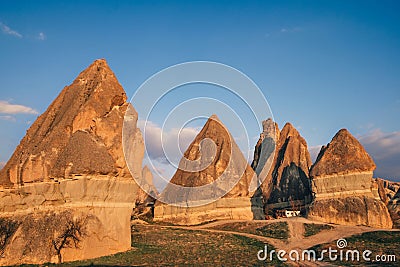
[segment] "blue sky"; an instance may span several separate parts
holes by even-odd
[[[283,1],[212,1],[208,2],[174,1],[105,1],[101,2],[87,1],[0,1],[0,8],[0,142],[0,161],[6,161],[38,113],[42,113],[63,88],[72,82],[75,77],[95,59],[105,57],[130,97],[147,78],[164,68],[182,62],[197,60],[209,60],[227,64],[243,72],[256,82],[268,100],[275,118],[281,127],[289,120],[306,139],[314,155],[320,145],[328,143],[339,128],[347,128],[360,139],[378,164],[376,175],[400,179],[400,129],[399,125],[400,101],[400,3],[396,1]],[[250,129],[251,138],[258,135],[258,129]],[[12,109],[18,104],[30,109]]]

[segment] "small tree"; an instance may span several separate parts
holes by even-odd
[[[87,236],[87,226],[88,220],[92,217],[87,216],[83,218],[81,217],[74,219],[69,218],[66,223],[64,228],[61,234],[57,238],[52,241],[53,246],[56,251],[58,258],[58,264],[62,263],[62,255],[61,253],[62,249],[75,247],[76,248],[80,248],[80,244],[83,238]]]
[[[3,255],[8,244],[12,237],[15,233],[19,227],[20,223],[16,221],[7,219],[5,218],[0,218],[0,256],[4,256]]]

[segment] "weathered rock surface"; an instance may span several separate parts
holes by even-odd
[[[397,191],[397,192],[388,202],[388,209],[392,219],[394,228],[396,228],[400,229],[400,187]]]
[[[138,187],[133,180],[125,180],[111,179],[107,176],[97,176],[78,179],[63,180],[59,182],[47,182],[33,183],[17,189],[7,189],[0,192],[1,220],[18,222],[18,226],[15,232],[7,243],[3,255],[0,259],[0,265],[10,265],[26,263],[35,263],[58,262],[57,253],[52,243],[68,225],[67,219],[90,218],[82,225],[86,230],[77,247],[64,248],[61,252],[63,261],[69,261],[89,258],[93,258],[128,250],[131,246],[130,229],[130,215],[134,206],[135,196],[132,192]]]
[[[261,188],[267,210],[277,207],[282,208],[290,207],[295,203],[301,205],[311,201],[311,186],[309,176],[309,170],[311,166],[311,160],[306,141],[290,123],[287,123],[280,133],[276,123],[269,119],[263,122],[264,130],[255,148],[254,159],[252,166],[262,181]],[[271,164],[269,170],[264,166]],[[276,149],[274,152],[274,145]]]
[[[342,129],[335,135],[330,143],[326,146],[322,147],[316,161],[312,167],[310,173],[312,180],[313,191],[315,199],[310,207],[308,215],[309,218],[326,222],[331,223],[354,225],[363,225],[380,228],[392,228],[392,222],[387,208],[379,195],[379,191],[382,191],[372,177],[375,166],[374,162],[359,142],[347,130]]]
[[[319,220],[328,223],[351,225],[363,225],[378,228],[392,228],[392,222],[387,209],[384,203],[378,199],[366,196],[359,195],[357,196],[353,196],[337,198],[331,198],[316,200],[311,209],[309,218]]]
[[[206,123],[203,128],[185,152],[178,169],[165,189],[161,194],[160,200],[165,203],[174,203],[169,206],[158,201],[154,211],[155,220],[171,221],[182,224],[192,224],[207,220],[228,218],[230,216],[253,219],[256,215],[262,218],[261,202],[256,200],[257,181],[256,176],[228,131],[214,114]],[[243,200],[238,208],[242,212],[230,212],[236,208],[229,204],[239,198]],[[192,190],[183,190],[181,186],[194,189]],[[224,196],[218,200],[215,196],[220,194]],[[206,207],[201,203],[210,203]],[[216,210],[210,210],[210,206],[216,208]],[[192,206],[200,206],[195,208]]]
[[[0,185],[22,184],[26,182],[45,181],[51,177],[62,178],[66,175],[83,174],[108,174],[120,177],[131,177],[125,162],[121,144],[123,119],[128,106],[124,90],[107,64],[105,60],[97,60],[79,75],[70,86],[65,87],[60,94],[49,107],[31,126],[10,159],[0,173]],[[84,158],[79,158],[75,153],[79,153]],[[142,153],[140,148],[137,153]]]
[[[265,177],[268,175],[270,166],[276,159],[275,155],[276,147],[280,135],[280,131],[277,124],[270,118],[262,122],[263,127],[263,131],[260,135],[260,137],[255,147],[253,161],[251,166],[255,171],[257,175]]]
[[[262,203],[261,198],[239,197],[233,198],[221,198],[211,203],[202,206],[186,207],[167,205],[156,202],[157,203],[154,210],[154,220],[168,222],[181,225],[194,225],[215,220],[243,220],[264,219],[264,215],[262,209]]]
[[[358,140],[351,135],[346,129],[341,129],[327,146],[323,146],[320,151],[315,163],[312,167],[311,174],[314,177],[325,175],[340,174],[354,172],[372,172],[376,167],[376,166],[372,159],[365,150]]]
[[[138,200],[137,195],[138,187],[129,170],[133,173],[134,178],[142,180],[142,161],[144,153],[144,147],[140,130],[136,127],[137,113],[126,101],[125,92],[108,66],[105,60],[97,60],[80,74],[70,86],[66,86],[45,112],[34,122],[8,162],[0,172],[0,221],[8,220],[17,222],[18,228],[6,245],[0,264],[11,264],[57,262],[58,259],[53,239],[60,235],[66,224],[78,218],[92,218],[85,226],[86,230],[78,246],[62,249],[62,260],[67,261],[97,257],[128,250],[131,246],[130,217],[135,204]],[[129,115],[125,119],[130,122],[126,135],[122,136],[125,114]],[[122,138],[128,143],[125,159],[122,147]],[[147,180],[151,179],[151,173],[144,171]]]
[[[393,199],[396,194],[400,188],[400,182],[395,182],[388,180],[387,180],[380,178],[376,178],[375,180],[379,187],[379,194],[381,198],[381,200],[387,204],[391,199]]]
[[[151,172],[148,166],[144,166],[142,170],[142,180],[139,180],[143,183],[138,185],[140,185],[140,187],[136,196],[136,204],[139,205],[146,205],[155,200],[152,196],[158,196],[158,191],[155,187],[153,183],[153,177]]]

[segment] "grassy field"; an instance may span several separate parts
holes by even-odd
[[[350,261],[346,260],[344,256],[342,261],[337,261],[334,263],[346,266],[399,266],[400,262],[400,232],[382,231],[376,231],[353,236],[346,238],[347,243],[346,247],[342,249],[345,254],[347,250],[356,250],[360,251],[360,261]],[[337,249],[336,241],[328,244],[319,245],[312,248],[319,252],[330,247],[333,249]],[[369,250],[373,253],[368,257],[372,260],[368,262],[362,259],[362,251]],[[377,262],[375,256],[377,255],[384,255],[387,259],[385,262]],[[397,261],[388,261],[388,254],[389,255],[395,255]]]
[[[274,261],[268,261],[262,262],[257,259],[257,252],[263,249],[265,244],[254,239],[234,234],[184,229],[171,226],[152,224],[135,224],[132,233],[132,249],[126,252],[89,260],[65,263],[61,266],[281,266],[285,265],[274,257]],[[346,238],[347,244],[343,251],[358,249],[362,258],[362,252],[367,249],[372,251],[371,259],[375,259],[375,255],[400,255],[400,232],[376,231],[353,236]],[[224,224],[210,228],[227,231],[252,234],[286,240],[289,234],[287,223],[281,221],[267,224],[256,222],[237,222]],[[328,255],[324,255],[329,266],[399,266],[399,257],[395,261],[378,264],[374,262],[356,261],[329,261]],[[330,227],[310,223],[304,225],[307,234],[323,231]],[[338,249],[335,241],[310,248],[316,250],[318,256],[323,249]],[[274,249],[272,245],[268,245],[268,251]],[[47,264],[43,266],[57,266],[53,264]]]
[[[309,223],[305,223],[304,226],[304,231],[305,229],[304,236],[307,237],[308,237],[316,234],[324,230],[330,230],[334,228],[335,227],[325,224],[319,224]]]
[[[135,225],[135,230],[132,234],[132,250],[125,252],[90,260],[72,262],[62,264],[62,266],[267,266],[280,266],[284,265],[277,261],[269,262],[262,262],[257,259],[257,252],[264,248],[265,244],[253,239],[237,235],[214,233],[191,230],[177,229],[154,225]],[[270,245],[268,245],[269,250],[274,248]],[[56,266],[47,263],[46,266]]]
[[[278,239],[282,239],[284,240],[289,237],[289,233],[288,226],[286,222],[276,222],[265,225],[265,223],[249,222],[236,222],[234,223],[229,223],[212,228],[215,229],[229,231],[234,231],[253,234],[256,235]]]

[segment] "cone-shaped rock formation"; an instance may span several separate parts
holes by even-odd
[[[133,107],[126,102],[125,92],[108,66],[105,60],[97,60],[80,74],[71,85],[64,88],[60,94],[40,117],[34,122],[8,162],[0,172],[0,210],[3,223],[9,220],[15,221],[17,229],[12,238],[2,249],[1,265],[17,265],[23,263],[40,263],[55,262],[57,253],[63,261],[67,261],[98,257],[126,250],[131,247],[130,220],[135,203],[146,197],[137,195],[138,187],[128,169],[122,147],[122,131],[127,108],[130,122],[128,134],[124,136],[127,146],[128,163],[134,177],[140,178],[144,147],[140,131],[136,126],[137,114]],[[80,228],[85,234],[79,237],[79,243],[64,250],[56,251],[56,247],[62,244],[61,236],[73,225]],[[151,179],[151,175],[145,170],[146,179]]]
[[[51,177],[62,178],[76,174],[103,174],[127,177],[131,176],[126,166],[121,144],[124,113],[128,106],[124,90],[107,64],[105,60],[97,60],[79,75],[70,86],[65,87],[60,94],[43,114],[34,122],[6,165],[0,172],[0,184],[4,185],[17,184],[22,184],[26,182],[45,181]],[[137,153],[142,154],[138,157],[141,165],[144,149],[138,146]]]
[[[375,165],[372,159],[355,137],[353,137],[347,130],[342,129],[335,135],[330,143],[322,148],[315,163],[312,167],[310,173],[313,183],[313,191],[315,198],[310,208],[309,213],[310,218],[331,223],[355,225],[365,225],[373,227],[388,228],[392,228],[392,222],[385,204],[381,201],[378,191],[378,184],[373,181],[372,176]]]
[[[258,217],[262,216],[260,212],[260,203],[252,203],[257,186],[257,181],[255,173],[249,165],[233,138],[217,116],[213,115],[206,123],[184,154],[178,169],[161,195],[161,200],[169,205],[158,203],[155,210],[155,220],[170,220],[176,223],[189,224],[213,219],[234,217],[251,218],[255,216],[251,211],[257,209]],[[181,207],[201,206],[201,202],[209,205],[190,209]],[[173,204],[182,208],[172,209]],[[213,205],[219,206],[215,211]]]

